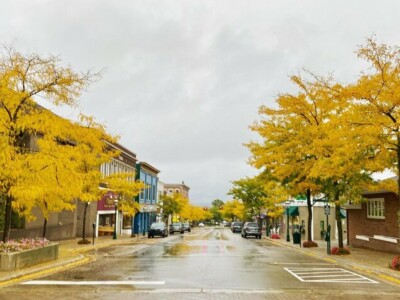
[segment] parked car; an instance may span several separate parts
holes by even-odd
[[[204,227],[205,226],[204,223],[202,223],[202,222],[197,225],[200,227]]]
[[[179,222],[175,222],[170,225],[170,233],[173,234],[176,232],[179,232],[183,234],[184,232],[183,228],[182,223]]]
[[[261,239],[261,229],[256,222],[245,222],[243,226],[241,232],[241,236],[245,238],[246,238],[249,236],[253,236],[256,238]]]
[[[166,224],[163,222],[155,222],[151,224],[151,225],[148,232],[148,238],[151,238],[157,236],[166,237],[168,236],[168,232]]]
[[[189,223],[184,223],[182,224],[183,230],[184,231],[191,232],[191,228]]]
[[[241,232],[242,226],[243,226],[243,222],[232,222],[231,225],[231,230],[233,233],[237,232]]]

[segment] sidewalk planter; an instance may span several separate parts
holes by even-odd
[[[45,246],[33,249],[26,250],[17,252],[5,253],[0,253],[0,271],[12,271],[28,267],[49,261],[58,259],[59,243],[52,243],[52,244]]]

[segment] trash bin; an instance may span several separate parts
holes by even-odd
[[[293,243],[296,244],[301,244],[301,233],[299,232],[294,232],[293,235]]]

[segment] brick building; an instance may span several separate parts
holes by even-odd
[[[352,204],[346,205],[348,222],[348,241],[351,246],[394,253],[399,253],[400,249],[399,240],[399,228],[397,222],[397,213],[399,210],[399,201],[396,193],[385,191],[379,191],[377,192],[368,192],[363,195],[366,201],[358,204]]]

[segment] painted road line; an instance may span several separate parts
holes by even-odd
[[[165,281],[64,281],[44,280],[34,280],[25,282],[21,283],[24,285],[165,285]]]
[[[306,282],[313,282],[336,283],[379,283],[375,281],[363,276],[347,270],[340,268],[283,268],[288,272],[298,279],[299,281]]]

